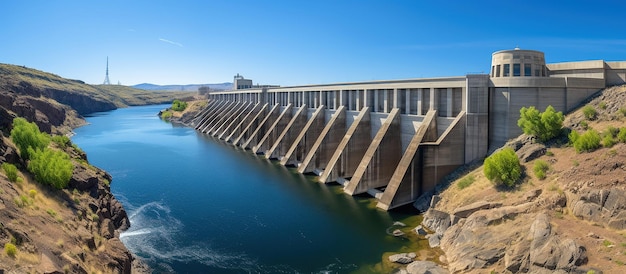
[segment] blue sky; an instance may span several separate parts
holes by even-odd
[[[410,1],[355,1],[321,0],[307,1],[70,1],[0,1],[0,62],[26,66],[94,84],[103,83],[108,55],[111,82],[131,85],[148,82],[158,84],[186,84],[231,82],[234,74],[239,73],[261,84],[298,85],[307,84],[429,77],[455,76],[489,71],[491,52],[517,47],[545,51],[547,63],[583,60],[626,60],[626,17],[622,15],[626,7],[626,1]]]

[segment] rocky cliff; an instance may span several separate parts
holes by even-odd
[[[0,163],[13,163],[20,168],[18,182],[10,182],[4,174],[0,174],[0,240],[1,244],[12,243],[17,247],[16,255],[3,254],[0,258],[0,271],[27,273],[89,273],[96,272],[131,273],[133,258],[118,238],[120,231],[128,228],[129,220],[123,207],[111,194],[109,186],[112,178],[109,174],[88,164],[83,153],[70,145],[63,149],[73,157],[74,170],[67,189],[59,190],[37,183],[29,172],[23,168],[23,161],[8,138],[0,136]]]

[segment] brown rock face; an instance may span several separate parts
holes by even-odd
[[[18,117],[22,117],[31,122],[35,122],[41,131],[49,133],[60,132],[59,128],[66,127],[65,132],[71,127],[75,127],[85,123],[82,118],[78,118],[78,114],[73,110],[68,107],[46,99],[20,95],[0,90],[0,115],[3,119],[0,120],[0,127],[8,134],[10,130],[13,118]]]

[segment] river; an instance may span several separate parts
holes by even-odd
[[[302,175],[291,169],[197,132],[190,128],[174,125],[160,120],[156,114],[167,105],[126,108],[87,116],[89,125],[76,129],[72,140],[86,152],[90,163],[104,169],[114,177],[110,189],[128,211],[131,227],[119,236],[129,250],[149,264],[157,272],[200,273],[341,273],[380,271],[383,253],[411,248],[415,241],[389,236],[388,231],[396,228],[394,222],[399,221],[413,225],[418,221],[415,213],[410,210],[389,213],[376,209],[372,198],[344,195],[339,185],[325,185],[314,181],[314,177]]]

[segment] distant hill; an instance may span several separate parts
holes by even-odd
[[[92,85],[86,84],[82,81],[63,78],[57,75],[26,67],[7,64],[0,64],[0,94],[27,96],[34,98],[45,97],[71,107],[82,115],[95,112],[106,111],[121,107],[152,104],[169,103],[174,99],[192,96],[193,92],[166,92],[168,93],[150,91],[117,85]],[[11,101],[7,99],[5,104],[0,104],[8,106]]]
[[[144,83],[132,86],[134,88],[145,90],[172,91],[187,91],[196,92],[201,87],[208,87],[212,90],[228,90],[232,89],[232,83],[226,82],[225,83],[209,84],[199,84],[177,85],[157,85],[148,83]]]

